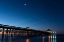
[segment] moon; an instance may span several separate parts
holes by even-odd
[[[25,4],[24,4],[25,6],[27,5]]]

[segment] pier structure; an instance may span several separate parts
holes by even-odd
[[[5,36],[9,36],[8,35],[12,37],[15,36],[13,37],[18,36],[35,36],[46,35],[50,35],[51,33],[52,32],[48,32],[49,30],[48,31],[43,31],[39,30],[31,29],[28,27],[25,28],[12,26],[0,24],[0,32],[2,32],[2,36],[3,38],[5,33]]]

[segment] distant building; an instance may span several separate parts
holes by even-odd
[[[49,29],[45,31],[49,32],[53,31]]]
[[[30,27],[26,27],[26,29],[30,29]]]

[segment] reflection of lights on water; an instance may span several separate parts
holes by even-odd
[[[50,38],[50,36],[47,37]]]
[[[56,42],[56,38],[55,37],[55,42]]]
[[[51,38],[56,38],[56,35],[51,35]]]
[[[52,39],[52,34],[51,37]]]
[[[44,36],[43,38],[45,38]]]
[[[29,42],[29,39],[26,39],[26,42]]]
[[[44,36],[42,41],[44,42],[44,38],[45,38]]]
[[[48,36],[48,42],[50,42],[50,36]]]
[[[57,38],[51,38],[51,42],[57,42],[56,39]]]
[[[54,39],[54,34],[53,37]]]
[[[11,36],[10,38],[10,42],[11,42]]]
[[[53,42],[52,39],[51,37],[51,42]]]
[[[53,42],[54,42],[54,38],[53,37]]]
[[[56,39],[56,34],[55,37]]]

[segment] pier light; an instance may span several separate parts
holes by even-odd
[[[9,28],[8,30],[10,30]]]
[[[2,28],[0,28],[0,32],[2,32]]]
[[[53,31],[53,33],[54,33],[54,32]]]
[[[51,33],[53,33],[52,31]]]
[[[55,31],[55,33],[56,33],[56,32]]]
[[[28,28],[26,29],[31,29],[29,28]]]
[[[5,30],[7,30],[6,28]]]
[[[1,28],[0,28],[1,31],[3,29]]]

